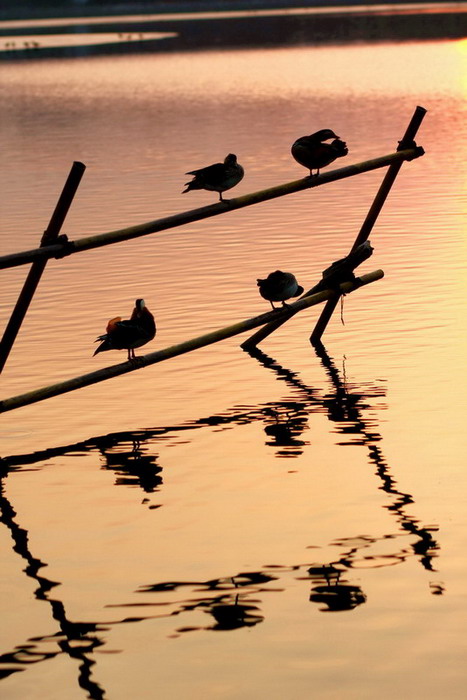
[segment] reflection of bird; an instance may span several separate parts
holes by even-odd
[[[196,170],[185,173],[194,176],[193,180],[186,183],[186,188],[182,193],[194,190],[204,189],[210,191],[215,191],[219,193],[220,201],[223,201],[222,193],[238,184],[242,179],[244,175],[244,169],[237,161],[236,155],[232,154],[228,154],[222,163],[218,163]]]
[[[257,279],[257,283],[261,296],[270,302],[273,310],[275,309],[273,302],[281,301],[284,306],[288,306],[284,303],[288,299],[301,295],[304,291],[303,287],[299,286],[295,277],[292,273],[283,272],[277,269],[275,272],[269,274],[266,279]]]
[[[229,602],[217,602],[210,607],[209,612],[217,622],[211,629],[218,630],[231,630],[243,627],[251,627],[263,621],[264,617],[258,613],[259,609],[256,605],[239,603],[239,595],[237,595],[233,604]]]
[[[299,404],[294,402],[290,402],[290,406],[292,414],[274,411],[272,411],[275,419],[275,423],[269,423],[265,426],[264,431],[272,440],[266,442],[266,445],[271,446],[289,448],[294,448],[289,450],[278,450],[278,456],[295,456],[301,454],[302,450],[300,448],[306,444],[305,441],[298,439],[307,427],[307,416],[305,410],[305,404]],[[289,408],[286,403],[277,404],[282,408]]]
[[[137,447],[135,442],[131,451],[124,451],[124,443],[118,444],[105,448],[105,446],[100,447],[100,451],[106,460],[105,469],[113,470],[117,473],[116,485],[135,486],[141,487],[145,492],[150,493],[156,491],[163,481],[161,476],[159,475],[163,468],[157,465],[155,456],[143,454]]]
[[[352,585],[345,583],[335,583],[337,584],[317,585],[312,587],[310,595],[310,601],[322,604],[327,607],[320,607],[321,611],[340,611],[351,610],[366,602],[366,596],[360,586]]]
[[[337,157],[342,157],[348,154],[348,150],[345,142],[341,140],[331,129],[323,129],[311,135],[301,137],[295,141],[291,148],[291,152],[295,160],[300,164],[310,170],[310,176],[315,168],[317,171],[316,175],[319,175],[319,170],[333,162]],[[335,139],[329,144],[324,142],[330,139]]]
[[[102,342],[93,354],[95,355],[100,352],[111,350],[119,350],[124,349],[128,350],[128,360],[134,360],[135,356],[134,349],[142,346],[154,338],[156,331],[156,327],[153,315],[147,308],[143,299],[137,299],[132,314],[131,319],[122,321],[120,316],[109,321],[106,329],[106,333],[98,337],[95,342]]]

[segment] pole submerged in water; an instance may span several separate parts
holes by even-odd
[[[48,261],[46,256],[33,261],[26,279],[0,343],[0,373],[2,372],[28,309]],[[83,163],[77,161],[73,164],[47,228],[42,236],[39,250],[53,244],[57,239],[64,221],[77,190],[86,167]]]
[[[224,340],[269,322],[272,318],[290,315],[325,301],[335,294],[335,290],[328,289],[301,299],[291,304],[283,310],[270,311],[257,316],[169,347],[137,358],[137,362],[129,361],[105,368],[36,390],[0,401],[0,413],[2,413],[34,403],[103,381],[192,351]],[[376,270],[352,281],[341,284],[339,288],[341,293],[347,294],[365,285],[369,284],[382,278],[384,274],[382,270]]]
[[[367,240],[380,213],[390,191],[402,166],[402,160],[399,163],[395,162],[390,165],[358,234],[351,249],[351,252]],[[323,310],[310,336],[310,341],[313,346],[321,342],[321,338],[326,328],[339,301],[340,295],[328,301]],[[417,106],[410,122],[402,139],[399,143],[398,150],[403,150],[403,149],[414,145],[414,139],[425,115],[427,110],[421,106]]]
[[[351,249],[351,253],[367,240],[402,165],[403,159],[391,163],[366,217]],[[424,154],[423,149],[416,146],[414,140],[416,134],[427,111],[424,107],[417,106],[409,124],[396,152],[402,152],[406,149],[412,148],[416,152],[418,157]],[[314,344],[319,342],[339,301],[341,294],[335,294],[328,301],[323,310],[310,337],[310,342]],[[251,349],[280,327],[289,319],[287,318],[275,320],[264,326],[256,333],[245,341],[242,346],[245,349]],[[313,287],[303,295],[305,297],[313,292]]]

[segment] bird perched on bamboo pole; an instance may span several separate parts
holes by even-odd
[[[144,299],[137,299],[130,320],[121,320],[121,317],[117,317],[110,320],[107,325],[106,333],[98,337],[95,342],[101,342],[93,354],[95,355],[103,351],[127,349],[128,353],[128,361],[134,361],[136,358],[134,350],[144,345],[154,338],[156,333],[156,326],[154,318],[152,314],[146,306]]]
[[[348,154],[348,149],[346,143],[339,138],[331,129],[323,129],[308,136],[304,136],[297,139],[293,144],[291,148],[291,152],[294,159],[301,165],[310,170],[310,176],[313,176],[313,170],[317,170],[316,177],[319,173],[320,169],[328,165],[338,158]],[[331,139],[334,140],[330,143],[325,143]]]
[[[210,191],[214,191],[219,193],[220,201],[225,201],[222,196],[223,192],[232,188],[240,182],[244,176],[244,169],[237,161],[236,154],[228,154],[222,163],[218,163],[196,170],[185,173],[194,176],[192,181],[185,183],[186,189],[181,192],[184,193],[194,190],[204,189]]]
[[[277,310],[273,302],[281,302],[284,307],[288,306],[285,301],[293,297],[300,296],[304,291],[303,287],[298,284],[295,277],[292,273],[277,271],[270,273],[266,279],[257,279],[257,284],[259,288],[260,295],[271,303],[272,309]]]

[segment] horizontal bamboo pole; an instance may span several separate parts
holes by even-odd
[[[67,242],[7,255],[0,256],[0,270],[32,262],[40,258],[57,258],[119,242],[131,240],[139,237],[173,228],[262,202],[315,187],[387,166],[420,157],[424,153],[421,147],[410,148],[327,172],[316,177],[307,177],[228,200],[166,217],[135,226],[86,237]]]
[[[337,293],[347,294],[362,286],[369,284],[382,278],[384,274],[382,270],[376,270],[352,281],[341,284],[338,291],[329,289],[301,299],[291,304],[287,308],[267,312],[257,316],[211,332],[187,341],[138,357],[136,362],[129,361],[97,370],[93,372],[17,396],[6,399],[0,402],[0,413],[2,413],[34,403],[81,388],[178,356],[234,336],[269,322],[273,319],[288,315],[323,302]]]

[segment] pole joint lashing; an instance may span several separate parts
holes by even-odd
[[[74,241],[70,240],[66,234],[62,234],[57,238],[56,243],[61,246],[60,250],[55,253],[54,258],[57,259],[61,259],[70,255],[75,252],[75,246]]]
[[[405,160],[407,161],[411,161],[420,157],[424,155],[425,151],[423,147],[418,145],[414,140],[407,142],[402,140],[398,142],[398,146],[395,152],[408,151],[412,151],[412,153],[406,155]]]
[[[324,289],[338,289],[343,282],[352,281],[356,279],[354,270],[366,260],[370,258],[374,250],[369,240],[361,244],[354,250],[344,257],[334,262],[322,272],[322,278],[307,294],[315,293]]]

